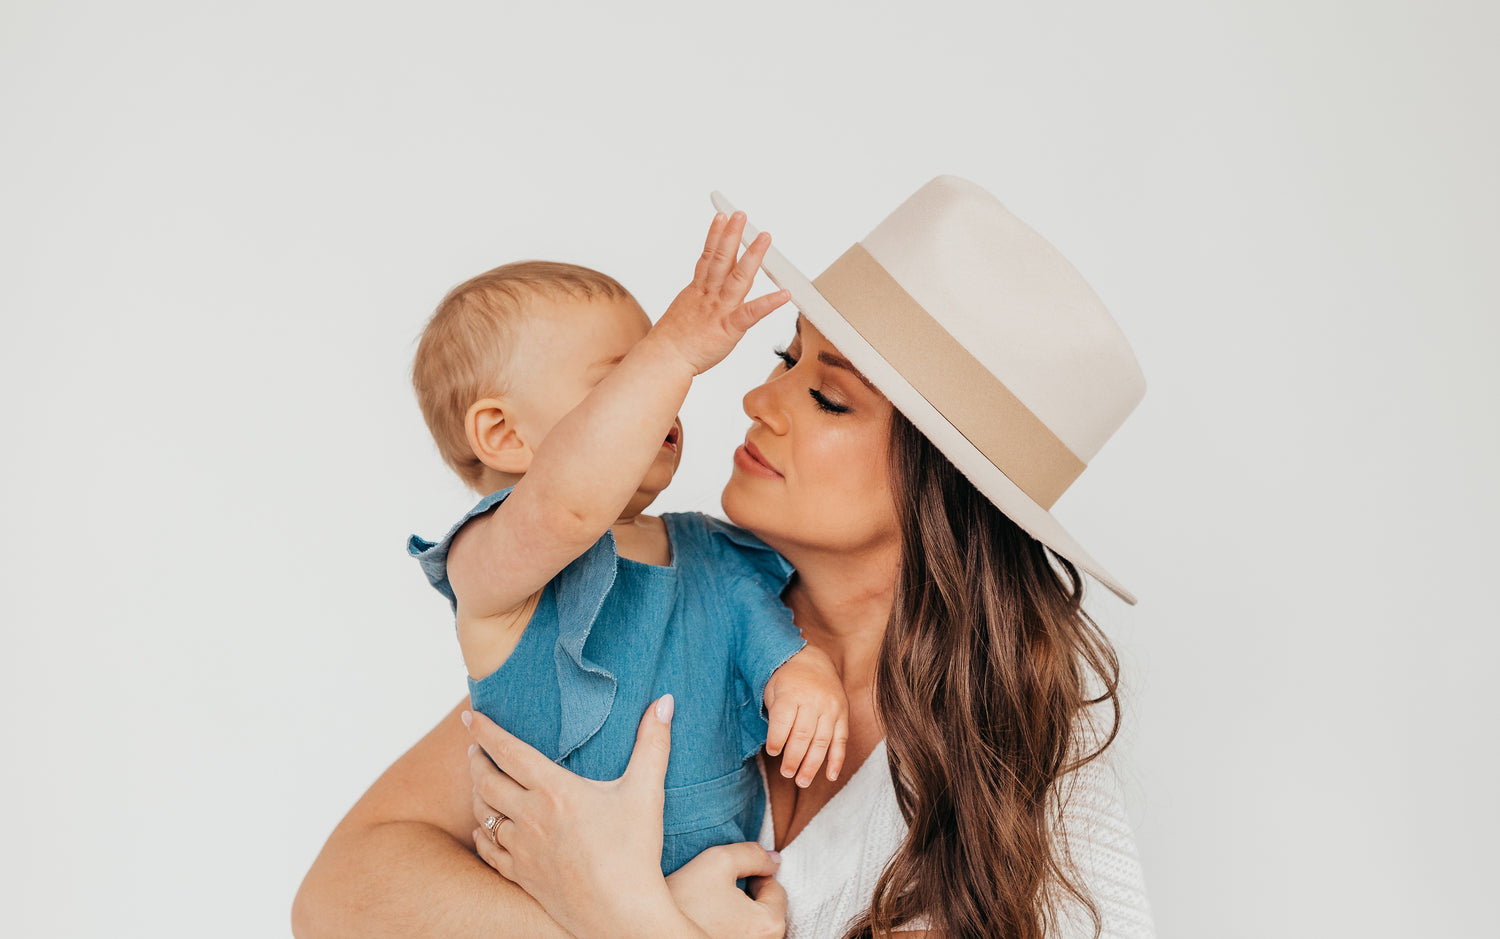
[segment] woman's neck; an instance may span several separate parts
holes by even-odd
[[[794,619],[807,641],[827,654],[844,677],[846,687],[865,687],[873,682],[876,663],[893,602],[897,552],[895,545],[885,550],[804,553],[791,547],[782,551],[798,572],[784,596],[794,615]]]

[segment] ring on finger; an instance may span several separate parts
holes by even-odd
[[[491,841],[498,847],[500,847],[498,840],[498,829],[501,822],[505,820],[506,816],[502,814],[497,813],[489,815],[484,821],[483,825],[489,835]]]

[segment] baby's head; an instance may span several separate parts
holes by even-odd
[[[538,446],[560,419],[583,400],[590,391],[650,329],[651,323],[635,299],[613,278],[588,268],[559,262],[521,261],[496,268],[456,286],[441,302],[422,333],[411,375],[421,411],[444,460],[472,490],[485,494],[513,484],[525,473]],[[652,465],[630,507],[639,512],[670,482],[679,458],[681,428]]]

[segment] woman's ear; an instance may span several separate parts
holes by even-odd
[[[501,473],[519,475],[526,473],[534,453],[510,417],[510,407],[503,399],[487,398],[474,403],[466,412],[464,426],[468,442],[476,457],[486,466]]]

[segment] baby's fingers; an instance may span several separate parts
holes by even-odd
[[[847,718],[841,717],[835,722],[832,742],[830,746],[827,768],[827,778],[831,781],[837,780],[843,766],[849,733]]]
[[[790,300],[790,293],[785,290],[779,290],[745,303],[734,311],[729,318],[729,326],[742,334],[770,313]]]
[[[736,268],[736,262],[742,233],[747,222],[744,212],[735,212],[716,233],[711,227],[710,236],[706,244],[703,259],[705,265],[703,286],[710,290],[716,290]]]
[[[712,221],[705,241],[704,248],[695,266],[693,284],[701,288],[708,283],[710,265],[717,255],[722,253],[722,236],[729,220],[723,213],[717,213]]]
[[[783,777],[792,777],[803,760],[816,735],[817,729],[817,717],[815,712],[806,707],[798,710],[798,717],[793,727],[784,752],[781,771]]]
[[[809,749],[801,764],[796,781],[799,787],[805,788],[811,784],[830,747],[834,731],[834,721],[826,715],[819,718],[816,731]]]
[[[766,751],[769,756],[776,756],[781,752],[794,725],[797,711],[797,706],[793,705],[772,706],[770,710],[769,723],[766,746]]]
[[[744,282],[746,291],[760,269],[764,257],[771,245],[771,235],[766,231],[757,232],[736,265],[732,277],[734,283]],[[743,230],[743,224],[739,227]]]

